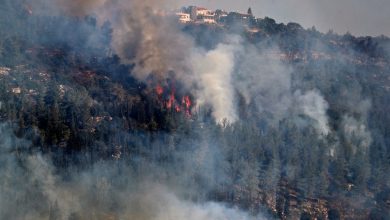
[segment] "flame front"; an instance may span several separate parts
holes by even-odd
[[[186,116],[190,117],[191,115],[191,111],[192,103],[191,99],[189,95],[187,95],[180,97],[180,95],[176,94],[175,88],[172,85],[170,89],[165,89],[162,85],[158,84],[155,88],[155,92],[158,98],[159,102],[163,108],[169,110],[173,110],[178,113],[180,112],[184,112]],[[168,91],[170,90],[169,96],[164,95],[165,91],[169,90]],[[181,102],[179,101],[177,100],[181,100]]]

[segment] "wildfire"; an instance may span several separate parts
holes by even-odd
[[[182,103],[185,107],[186,115],[189,116],[191,115],[191,112],[190,112],[192,104],[191,100],[189,96],[184,96],[182,102]]]
[[[187,108],[189,109],[190,108],[192,104],[191,100],[189,96],[184,96],[182,102],[186,107]]]
[[[171,88],[166,90],[170,90],[169,95],[164,97],[164,87],[158,84],[155,88],[155,92],[157,95],[163,108],[167,109],[171,109],[178,113],[183,112],[184,112],[187,117],[191,117],[191,112],[192,102],[190,96],[186,95],[180,98],[176,93],[175,89],[172,85]],[[180,101],[177,100],[182,100]]]
[[[164,91],[163,87],[159,85],[157,85],[155,89],[156,92],[158,96],[162,96]]]
[[[180,106],[176,105],[175,106],[175,111],[177,112],[181,112],[181,110]]]
[[[171,109],[176,103],[175,96],[174,98],[174,93],[172,92],[169,97],[166,103],[166,108]]]

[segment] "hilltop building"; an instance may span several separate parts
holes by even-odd
[[[193,20],[198,23],[216,23],[215,16],[215,12],[212,11],[206,8],[200,7],[196,7],[194,6],[191,8],[193,16]]]
[[[214,14],[207,14],[205,15],[198,15],[196,22],[201,23],[205,23],[209,24],[216,23],[215,16]]]
[[[215,13],[210,10],[206,8],[200,7],[195,7],[196,16],[199,17],[197,16],[212,15]]]
[[[180,23],[188,23],[192,22],[194,23],[217,24],[224,24],[235,23],[239,22],[240,23],[249,24],[254,18],[251,7],[248,9],[247,13],[231,12],[229,13],[225,11],[219,9],[215,11],[213,11],[203,7],[191,6],[187,7],[183,7],[180,12],[177,12],[176,15]]]
[[[192,6],[190,6],[186,9],[188,14],[189,12],[192,20],[196,20],[200,16],[214,15],[214,12],[206,8],[202,7]]]
[[[212,23],[216,23],[215,14],[216,13],[206,8],[194,6],[189,6],[188,8],[184,8],[178,13],[175,15],[179,16],[179,21],[182,23],[194,22],[195,23],[206,23],[210,24]],[[189,14],[189,18],[188,20],[188,16]]]
[[[180,23],[188,23],[192,21],[191,18],[190,14],[181,12],[177,12],[176,15],[178,18]]]

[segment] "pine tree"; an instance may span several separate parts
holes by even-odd
[[[247,13],[248,14],[252,16],[253,16],[252,10],[251,7],[249,7]]]

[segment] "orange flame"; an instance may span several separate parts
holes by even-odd
[[[191,100],[189,96],[184,96],[182,102],[185,106],[188,110],[191,106],[192,105]]]
[[[192,102],[190,96],[187,95],[182,97],[180,102],[178,97],[176,97],[174,85],[171,85],[170,93],[168,97],[167,98],[163,98],[164,96],[164,92],[165,88],[159,84],[155,87],[155,89],[154,90],[158,97],[159,103],[161,103],[162,107],[163,107],[167,109],[171,109],[178,113],[183,111],[187,117],[191,117],[191,110]]]
[[[173,93],[172,92],[166,104],[166,107],[169,109],[171,109],[173,106],[175,102],[175,98]]]
[[[188,96],[184,96],[182,100],[182,103],[185,107],[186,108],[185,111],[186,116],[189,117],[191,116],[191,107],[192,103],[190,97]]]
[[[158,85],[157,85],[155,89],[156,92],[158,96],[161,96],[163,94],[164,90],[162,86]]]

